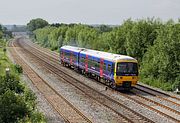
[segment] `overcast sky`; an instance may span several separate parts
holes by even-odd
[[[180,0],[0,0],[0,24],[27,24],[31,19],[38,18],[42,18],[46,20],[50,23],[73,23],[96,24],[121,24],[125,20],[129,18],[136,19],[140,19],[149,17],[153,17],[157,18],[158,17],[165,21],[172,18],[172,19],[177,20],[180,16]]]

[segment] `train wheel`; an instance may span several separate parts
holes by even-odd
[[[110,87],[114,89],[116,89],[116,84],[114,82],[110,82]]]
[[[98,75],[97,77],[97,81],[99,82],[100,81],[100,77]]]

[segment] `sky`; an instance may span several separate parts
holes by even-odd
[[[42,18],[46,20],[50,23],[72,23],[95,24],[104,24],[117,25],[122,24],[126,20],[130,18],[133,20],[142,19],[149,17],[150,18],[154,17],[155,18],[159,18],[165,21],[170,19],[177,20],[180,16],[180,0],[0,0],[0,23],[4,25],[11,24],[23,25],[28,23],[32,19],[38,18]]]

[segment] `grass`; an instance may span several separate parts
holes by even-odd
[[[9,68],[10,69],[10,73],[13,75],[19,75],[19,74],[15,65],[13,64],[12,63],[9,59],[6,54],[6,51],[3,50],[6,48],[6,42],[5,41],[0,39],[0,75],[2,76],[6,74],[6,68]]]
[[[17,74],[17,73],[14,66],[10,61],[6,55],[6,53],[4,53],[3,49],[5,48],[0,48],[0,75],[5,75],[5,72],[6,68],[10,68],[11,75],[12,74]]]

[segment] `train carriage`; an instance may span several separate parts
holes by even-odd
[[[82,52],[83,48],[68,46],[64,46],[60,48],[60,61],[63,65],[68,66],[69,66],[73,67],[78,68],[79,64],[79,55],[81,50]]]
[[[103,54],[99,51],[92,50],[86,49],[80,52],[80,69],[86,70],[84,71],[87,73],[89,73],[95,75],[98,80],[102,78],[106,80],[113,81],[114,72],[113,71],[114,62],[111,61],[103,58],[102,56]],[[86,60],[81,60],[84,59]]]
[[[105,80],[105,82],[106,82],[113,87],[117,88],[118,87],[122,87],[128,89],[136,85],[138,78],[138,71],[137,60],[133,58],[128,56],[115,54],[99,51],[87,49],[86,49],[80,52],[80,60],[83,54],[86,59],[84,63],[85,64],[84,67],[86,72],[96,74],[97,78]],[[86,62],[87,61],[89,62]]]

